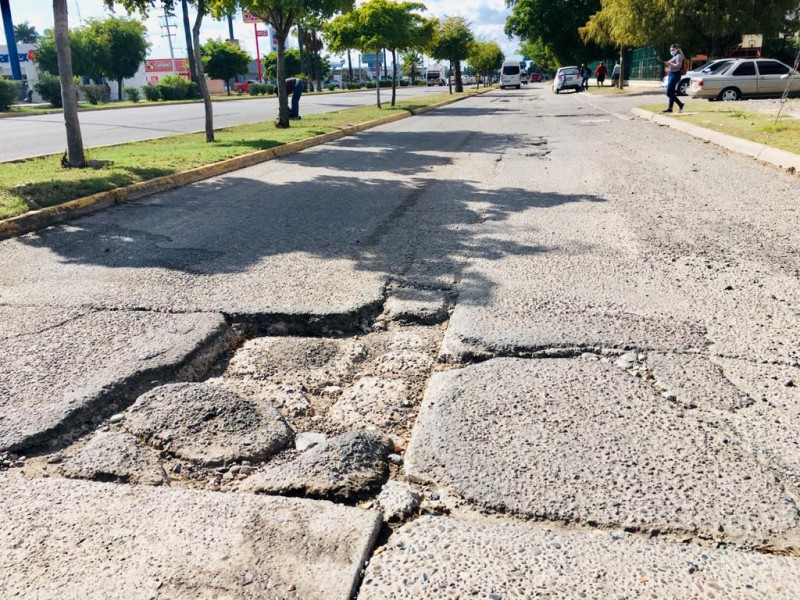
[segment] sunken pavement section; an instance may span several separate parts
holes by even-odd
[[[538,90],[494,93],[295,155],[4,242],[0,251],[0,598],[265,598],[269,600],[600,598],[800,598],[800,387],[797,265],[791,240],[799,227],[791,179],[639,122],[614,121],[597,106]],[[674,169],[690,151],[705,181],[724,187],[736,176],[748,179],[747,189],[718,198],[705,186],[689,198],[637,163],[636,155],[657,146]],[[536,135],[519,132],[523,118],[536,124]],[[602,177],[609,182],[602,192],[585,188]],[[603,160],[612,144],[618,160]]]

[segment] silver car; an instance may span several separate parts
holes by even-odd
[[[712,74],[704,74],[691,78],[688,94],[694,98],[703,98],[711,100],[736,101],[746,97],[780,97],[789,85],[789,93],[793,95],[800,94],[800,73],[780,61],[763,59],[739,59],[732,61],[730,65]]]
[[[553,81],[553,90],[557,95],[561,90],[568,89],[572,89],[577,92],[582,90],[581,84],[582,80],[577,66],[561,67],[558,70]]]
[[[691,70],[682,76],[676,88],[677,93],[680,97],[687,95],[687,91],[692,77],[698,77],[705,74],[711,74],[719,72],[735,60],[732,58],[725,58],[721,59],[717,59],[707,62],[696,69]],[[668,76],[665,76],[662,81],[661,86],[665,90],[668,83]]]

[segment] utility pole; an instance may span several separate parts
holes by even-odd
[[[165,4],[164,9],[164,14],[162,18],[164,22],[161,26],[161,30],[166,30],[166,33],[162,33],[161,37],[167,37],[170,52],[171,62],[171,69],[173,75],[177,74],[172,38],[176,35],[171,31],[178,28],[170,22],[170,18],[175,16],[171,13],[170,13]]]
[[[12,79],[20,82],[22,78],[20,65],[11,14],[9,0],[0,0],[0,11],[2,14],[2,20],[4,25],[8,51],[9,61],[11,67]]]

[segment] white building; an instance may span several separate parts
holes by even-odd
[[[38,81],[38,71],[33,59],[35,55],[35,45],[29,44],[17,44],[17,50],[19,57],[22,81],[27,84],[29,90],[33,90],[35,85]],[[0,77],[6,78],[10,79],[12,77],[11,68],[7,46],[3,45],[0,48]],[[34,92],[33,98],[34,102],[41,102],[41,97]]]

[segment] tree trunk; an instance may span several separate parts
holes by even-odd
[[[303,36],[303,32],[302,28],[299,24],[297,27],[298,40],[298,44],[300,59],[300,73],[308,76],[307,69],[307,63],[305,54],[304,49]]]
[[[277,68],[276,72],[279,103],[279,111],[278,120],[276,124],[279,128],[290,128],[289,117],[289,110],[286,86],[285,65],[285,48],[286,36],[283,31],[279,31],[276,27],[276,34],[278,37],[278,45]]]
[[[460,59],[455,62],[455,70],[454,72],[456,89],[454,90],[458,93],[463,93],[463,86],[461,74],[461,70]]]
[[[123,78],[119,78],[121,79],[117,80],[118,86],[118,101],[122,101],[123,99]]]
[[[205,0],[198,0],[197,11],[197,15],[192,29],[193,39],[193,49],[198,77],[198,83],[203,100],[205,116],[205,132],[206,142],[214,142],[213,115],[213,110],[209,92],[202,65],[200,45],[200,30],[204,14],[206,7]]]
[[[375,66],[376,78],[376,94],[377,100],[376,104],[377,108],[381,109],[380,82],[380,65],[378,61],[381,50],[380,47],[376,52]]]
[[[392,49],[393,57],[393,68],[392,91],[391,106],[394,107],[396,102],[396,96],[397,74],[397,56],[396,49]]]
[[[451,74],[453,72],[453,62],[451,59],[450,64],[450,73],[448,73],[447,77],[449,93],[452,94],[453,92],[452,79]]]
[[[349,49],[347,52],[348,63],[349,73],[349,82],[353,82],[353,70],[351,58],[351,53]]]
[[[190,26],[188,0],[181,0],[183,15],[183,24],[187,50],[190,72],[190,76],[193,81],[199,83],[193,48],[192,35],[192,31]]]
[[[56,46],[64,118],[67,136],[67,156],[66,165],[72,168],[85,168],[86,163],[78,114],[77,98],[73,80],[72,60],[69,40],[67,0],[53,0],[55,42]]]

